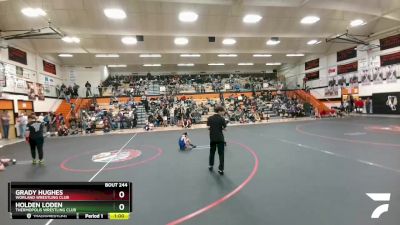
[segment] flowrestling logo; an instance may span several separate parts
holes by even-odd
[[[386,202],[388,203],[390,200],[390,193],[366,193],[366,195],[374,201],[379,202]],[[379,206],[372,212],[371,217],[371,218],[375,219],[380,218],[381,215],[389,210],[389,204],[384,204],[383,204]]]
[[[138,158],[142,153],[141,151],[137,150],[136,150],[127,149],[120,152],[117,150],[107,152],[103,152],[92,156],[92,161],[94,162],[98,162],[105,163],[109,162],[109,161],[113,163],[118,162],[122,162],[130,160],[136,158]]]

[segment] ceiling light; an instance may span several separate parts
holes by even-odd
[[[236,40],[232,38],[228,38],[224,39],[222,43],[225,45],[234,45],[236,42]]]
[[[181,54],[180,57],[187,57],[191,58],[195,57],[199,57],[202,55],[198,54]]]
[[[319,17],[315,16],[307,16],[303,18],[300,22],[303,24],[313,24],[319,21],[320,19]]]
[[[366,24],[366,22],[360,19],[355,19],[357,20],[353,20],[350,22],[350,26],[353,27],[361,26]]]
[[[75,37],[66,36],[62,38],[63,41],[69,43],[80,43],[80,39],[76,37]]]
[[[257,23],[263,18],[259,15],[253,14],[249,14],[243,17],[243,22],[246,23],[250,23],[255,24],[253,23]]]
[[[109,68],[122,68],[127,67],[127,65],[123,65],[121,64],[119,65],[108,65]]]
[[[311,40],[306,43],[309,45],[315,45],[321,43],[321,41],[314,39],[315,40]]]
[[[254,63],[238,63],[239,66],[249,66],[254,65]]]
[[[43,9],[39,8],[23,8],[21,11],[23,14],[29,17],[34,17],[45,16],[47,15],[45,11]]]
[[[195,65],[192,63],[188,63],[186,64],[178,64],[178,66],[183,67],[190,67]]]
[[[162,65],[160,64],[145,64],[142,66],[147,67],[159,67]]]
[[[273,63],[266,63],[267,67],[268,66],[281,65],[281,63],[277,62]]]
[[[74,56],[71,54],[60,54],[57,56],[62,57],[69,57],[70,58]]]
[[[189,42],[187,38],[181,37],[177,38],[175,38],[174,43],[177,45],[185,45],[189,43],[187,42]]]
[[[104,13],[108,18],[115,19],[120,19],[118,20],[124,19],[126,18],[126,14],[122,9],[114,8],[107,8],[109,9],[104,9]]]
[[[117,54],[96,54],[95,57],[100,58],[117,58],[120,56]]]
[[[212,66],[222,66],[226,64],[222,63],[210,63],[207,65]]]
[[[121,39],[122,43],[123,43],[127,45],[132,45],[137,44],[137,38],[135,37],[124,37]]]
[[[237,57],[237,54],[219,54],[218,57]]]
[[[161,54],[140,54],[139,57],[144,58],[158,58],[162,57]]]
[[[278,37],[273,37],[269,39],[266,43],[268,45],[276,45],[280,43],[280,41]]]
[[[287,57],[301,57],[305,55],[300,53],[296,53],[294,54],[286,54]]]
[[[198,15],[196,13],[192,12],[188,11],[190,12],[183,12],[179,13],[179,20],[183,22],[194,22],[198,19]]]
[[[253,57],[270,57],[273,55],[269,54],[253,54]]]

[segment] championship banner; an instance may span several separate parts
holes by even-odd
[[[44,60],[43,61],[43,70],[46,72],[56,75],[56,65],[52,63],[48,62]]]
[[[36,100],[36,85],[32,82],[26,81],[27,91],[29,101],[30,100]]]
[[[357,72],[358,68],[358,62],[356,61],[351,63],[340,65],[337,66],[337,74],[344,74],[346,73]]]
[[[43,84],[36,83],[36,88],[38,100],[44,101],[45,99],[44,92],[44,88]]]
[[[316,71],[307,73],[306,72],[305,76],[307,80],[308,81],[312,80],[319,79],[319,70]]]
[[[17,62],[22,64],[27,65],[27,53],[19,49],[11,47],[8,47],[8,54],[9,60]]]
[[[319,66],[319,57],[318,59],[312,60],[305,62],[305,70],[309,70],[311,69],[318,68]]]
[[[372,103],[373,108],[373,112],[377,114],[400,114],[400,108],[398,104],[398,102],[400,99],[400,92],[394,92],[390,93],[380,93],[374,94],[372,95],[372,99],[373,105]]]
[[[378,40],[380,41],[380,50],[384,50],[400,46],[400,34],[396,34],[398,35],[395,35]]]
[[[357,50],[355,48],[357,47],[353,47],[348,49],[347,49],[337,52],[337,62],[338,62],[350,59],[358,57],[357,56]]]
[[[394,53],[386,55],[381,55],[380,58],[381,66],[384,66],[396,64],[400,64],[400,52],[395,52],[397,53]]]

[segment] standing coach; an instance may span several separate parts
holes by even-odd
[[[225,112],[224,108],[222,106],[219,106],[215,107],[215,112],[218,113],[214,115],[209,117],[207,121],[207,126],[209,126],[210,136],[210,145],[209,166],[209,170],[212,171],[213,169],[215,152],[218,148],[219,162],[220,162],[219,167],[218,173],[221,175],[225,174],[224,173],[224,152],[225,142],[224,138],[223,131],[226,127],[226,122],[223,116]]]

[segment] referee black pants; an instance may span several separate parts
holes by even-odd
[[[213,166],[214,164],[214,158],[216,150],[218,149],[219,161],[219,170],[223,171],[224,169],[224,151],[225,143],[223,142],[211,142],[210,145],[209,166]]]
[[[29,142],[31,151],[32,159],[36,159],[36,149],[37,149],[39,157],[39,160],[42,160],[43,158],[43,149],[44,139],[42,138],[37,138],[35,139],[30,139]]]

